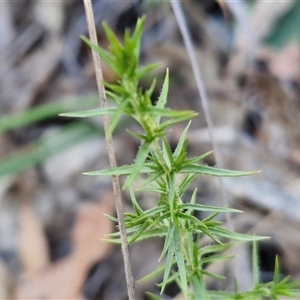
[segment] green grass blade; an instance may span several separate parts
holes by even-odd
[[[17,152],[6,157],[0,161],[0,177],[19,173],[61,152],[85,140],[99,136],[100,131],[103,135],[103,131],[86,122],[78,121],[78,122],[68,125],[61,129],[41,138],[36,142],[32,144],[32,147],[27,151]]]
[[[26,111],[5,116],[1,117],[0,122],[0,133],[3,132],[21,127],[56,116],[64,111],[80,109],[85,109],[89,108],[98,103],[98,97],[93,95],[89,96],[76,98],[61,100],[46,104],[34,107]]]

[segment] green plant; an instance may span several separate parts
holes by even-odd
[[[244,294],[214,293],[207,290],[203,276],[222,277],[205,271],[204,265],[211,262],[231,258],[220,253],[231,245],[224,240],[255,241],[266,238],[247,235],[228,230],[222,227],[222,223],[214,219],[220,213],[239,213],[236,209],[203,205],[197,203],[197,189],[193,194],[190,201],[186,202],[182,200],[185,193],[197,175],[229,177],[250,175],[257,172],[244,172],[221,169],[200,164],[204,158],[211,154],[210,152],[191,158],[187,157],[188,138],[186,138],[190,123],[186,126],[174,151],[172,151],[166,135],[171,126],[179,122],[190,120],[197,114],[192,111],[177,111],[166,108],[169,85],[169,75],[167,70],[160,96],[154,105],[151,100],[156,83],[154,79],[150,88],[145,91],[139,87],[139,80],[158,66],[157,64],[144,67],[139,66],[139,56],[140,44],[145,18],[140,18],[133,34],[126,30],[124,38],[124,46],[117,38],[110,28],[104,23],[104,28],[110,44],[109,53],[83,37],[84,41],[106,61],[120,78],[115,84],[103,83],[107,89],[106,94],[116,102],[116,107],[105,107],[93,110],[63,114],[64,116],[83,117],[110,115],[112,119],[111,125],[107,132],[109,136],[113,133],[123,115],[128,115],[140,125],[141,132],[128,131],[132,136],[140,140],[140,146],[134,164],[86,173],[90,175],[103,176],[116,176],[125,175],[127,178],[123,187],[129,189],[134,213],[125,213],[125,225],[129,244],[146,239],[156,237],[164,237],[164,246],[160,257],[166,257],[166,261],[162,269],[164,279],[160,285],[162,291],[170,281],[176,281],[187,299],[210,299],[214,297],[237,299],[244,299]],[[132,185],[137,176],[142,175],[144,183],[138,190],[157,193],[157,206],[144,210],[138,203]],[[199,247],[199,241],[204,235],[211,238],[214,244],[204,247]],[[211,212],[210,216],[200,220],[193,215],[197,211]],[[120,243],[120,232],[110,235],[108,241]],[[257,293],[259,285],[255,285],[252,295],[266,295]],[[110,216],[112,220],[118,223],[118,219]],[[157,296],[152,295],[156,300]]]
[[[279,261],[277,256],[275,262],[275,267],[273,281],[265,283],[260,283],[259,278],[259,263],[257,253],[257,243],[253,241],[252,260],[253,280],[253,284],[252,289],[241,292],[237,290],[234,292],[212,291],[210,293],[211,299],[227,299],[238,300],[247,299],[256,300],[267,299],[278,300],[280,296],[299,299],[300,294],[300,290],[295,288],[300,285],[300,280],[293,282],[290,281],[290,276],[280,279],[280,272]]]

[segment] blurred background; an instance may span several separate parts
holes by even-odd
[[[102,214],[115,215],[110,178],[88,177],[81,173],[108,167],[108,159],[100,117],[83,120],[59,117],[59,113],[98,107],[99,103],[90,49],[81,41],[80,35],[88,35],[83,5],[79,0],[57,1],[28,1],[0,1],[0,299],[127,299],[122,258],[119,247],[108,244],[101,240],[105,235],[116,231],[115,224]],[[209,100],[209,109],[214,124],[213,133],[221,156],[223,168],[242,170],[262,170],[259,174],[249,177],[223,180],[226,197],[231,206],[243,210],[244,214],[232,215],[235,231],[272,237],[258,245],[261,264],[261,281],[272,281],[275,256],[279,256],[283,275],[290,274],[294,280],[300,278],[300,7],[300,1],[184,1],[182,5]],[[101,24],[105,19],[122,40],[125,28],[133,29],[139,16],[146,14],[147,18],[141,51],[141,65],[161,61],[162,67],[141,81],[141,87],[150,87],[152,75],[158,78],[155,97],[159,95],[166,68],[170,69],[171,80],[168,106],[175,109],[194,109],[200,114],[193,120],[190,133],[189,155],[198,155],[212,148],[205,119],[189,59],[170,3],[155,1],[98,1],[93,2],[99,42],[105,48],[107,44]],[[129,246],[135,281],[157,268],[162,244],[162,240],[150,240]],[[218,182],[213,178],[199,176],[188,193],[198,186],[198,203],[222,205]],[[139,146],[121,127],[114,135],[118,165],[131,163]],[[236,248],[240,290],[251,287],[251,244],[238,244]],[[226,276],[227,280],[206,282],[211,289],[232,289],[232,262],[207,265],[208,270]],[[136,284],[137,299],[147,299],[146,290],[159,294],[159,288],[154,284],[160,282],[161,274],[153,278]],[[157,201],[153,195],[136,194],[143,208],[150,207]],[[186,124],[174,126],[168,137],[175,144]],[[110,82],[117,81],[116,75],[103,63],[104,78]],[[179,291],[171,284],[162,296],[166,299],[173,299]],[[123,199],[126,211],[130,211],[129,195],[124,191]],[[134,130],[137,125],[124,118],[123,125]],[[204,162],[212,166],[216,164],[212,155]]]

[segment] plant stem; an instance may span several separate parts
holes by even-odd
[[[125,229],[123,208],[120,185],[119,181],[118,176],[112,176],[112,180],[115,202],[116,209],[118,220],[121,239],[121,246],[125,269],[125,274],[128,294],[129,300],[134,300],[135,298],[133,279],[127,243],[126,229]],[[93,59],[94,63],[97,82],[98,91],[100,99],[100,103],[101,107],[106,107],[107,105],[106,97],[103,82],[103,78],[101,66],[101,61],[99,56],[93,49],[92,51]],[[88,26],[89,34],[91,42],[98,46],[93,10],[91,0],[83,0],[84,4]],[[108,115],[103,117],[106,141],[108,152],[109,160],[111,168],[117,167],[114,148],[112,136],[109,132],[110,125],[110,121]]]

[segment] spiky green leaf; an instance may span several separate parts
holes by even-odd
[[[118,109],[115,107],[108,107],[106,108],[100,108],[83,111],[71,112],[64,113],[60,113],[59,116],[68,117],[73,117],[82,118],[99,116],[108,115],[112,115]]]
[[[239,171],[223,169],[212,167],[202,165],[198,165],[194,164],[193,165],[183,166],[181,167],[179,172],[182,173],[194,173],[212,176],[223,177],[235,177],[246,176],[256,174],[260,171]]]

